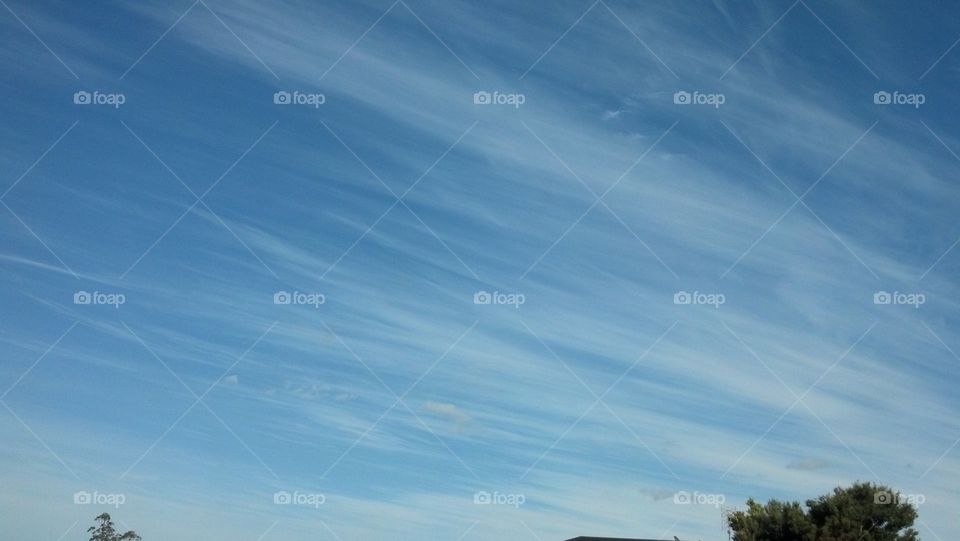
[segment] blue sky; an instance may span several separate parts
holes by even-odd
[[[421,0],[279,3],[209,0],[127,4],[3,1],[2,165],[0,429],[2,523],[26,540],[79,539],[94,515],[106,509],[147,539],[471,539],[552,540],[587,535],[724,539],[716,505],[675,503],[684,491],[739,506],[747,497],[805,499],[858,479],[882,482],[921,498],[919,531],[925,540],[955,537],[960,473],[958,285],[960,262],[957,107],[960,19],[948,2],[887,5],[818,2],[438,2]],[[276,92],[324,96],[320,105],[273,103]],[[77,493],[122,500],[120,507],[75,503]],[[277,292],[299,293],[325,302],[276,304]],[[474,103],[479,91],[523,104]],[[275,504],[277,493],[317,502],[313,505]],[[123,104],[75,103],[76,92]],[[494,303],[475,303],[477,292],[499,293]],[[75,303],[77,292],[98,293],[91,304]],[[495,503],[474,503],[486,491]]]

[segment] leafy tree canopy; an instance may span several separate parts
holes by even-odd
[[[98,524],[89,528],[87,532],[91,534],[89,541],[141,541],[142,538],[132,530],[124,533],[120,533],[115,530],[111,517],[108,513],[103,513],[95,518]]]
[[[805,510],[799,502],[782,502],[774,500],[761,504],[751,499],[747,501],[747,510],[732,513],[728,520],[735,541],[919,541],[918,534],[911,526],[918,515],[912,504],[900,498],[900,494],[885,486],[868,483],[857,483],[848,488],[838,487],[831,493],[807,501]]]

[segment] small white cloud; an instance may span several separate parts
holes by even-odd
[[[458,426],[463,424],[470,420],[470,416],[455,404],[429,401],[424,404],[424,410],[439,416],[444,417],[455,422]]]
[[[239,383],[239,379],[237,375],[229,375],[222,379],[223,383],[230,385],[236,385]]]
[[[619,117],[625,110],[608,110],[604,112],[602,116],[603,120],[611,120]]]

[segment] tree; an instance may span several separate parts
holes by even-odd
[[[750,498],[747,502],[747,510],[732,513],[729,518],[730,527],[734,534],[734,541],[816,541],[816,528],[812,522],[798,502],[782,502],[775,500],[771,500],[763,506]]]
[[[831,493],[806,502],[807,511],[797,502],[781,502],[774,499],[763,505],[751,499],[747,501],[747,510],[732,513],[728,520],[735,541],[919,541],[916,531],[911,527],[917,516],[916,509],[896,492],[888,487],[869,483],[856,483],[848,488],[837,488]]]
[[[100,523],[96,526],[88,528],[87,532],[91,534],[89,541],[141,541],[142,538],[132,530],[121,534],[115,530],[111,517],[108,513],[103,513],[94,519]]]
[[[810,517],[818,529],[818,540],[827,541],[840,541],[857,539],[867,541],[918,541],[917,532],[911,528],[918,514],[911,504],[903,499],[900,494],[885,486],[879,486],[868,483],[858,483],[847,489],[836,488],[833,493],[806,502]]]

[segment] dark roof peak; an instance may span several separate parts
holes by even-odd
[[[566,541],[659,541],[657,540],[644,539],[632,538],[621,538],[601,537],[583,536],[579,536]],[[673,539],[677,539],[676,537]]]

